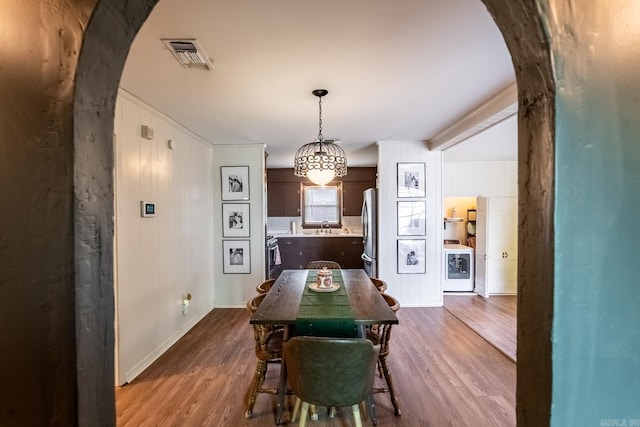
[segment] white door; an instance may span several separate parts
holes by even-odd
[[[480,295],[486,298],[489,297],[489,290],[487,284],[487,205],[487,198],[479,197],[477,200],[476,225],[475,276],[475,292]]]
[[[479,197],[477,201],[476,244],[476,293],[486,297],[490,294],[517,294],[517,197],[493,197],[489,198]]]
[[[517,261],[518,257],[517,250],[517,236],[518,232],[517,215],[517,198],[505,198],[504,202],[503,221],[503,231],[502,236],[503,244],[503,267],[502,269],[504,288],[503,292],[509,294],[517,294]]]

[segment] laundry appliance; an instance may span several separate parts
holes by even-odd
[[[474,289],[474,251],[471,247],[459,244],[444,244],[444,248],[443,252],[444,258],[444,268],[443,291],[448,292],[472,292]]]

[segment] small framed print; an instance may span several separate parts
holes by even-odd
[[[416,197],[426,197],[425,184],[425,163],[397,163],[397,198]]]
[[[249,274],[251,271],[250,240],[223,240],[223,274]]]
[[[422,236],[426,235],[426,201],[397,201],[398,236]]]
[[[249,200],[249,166],[221,166],[222,200]]]
[[[250,237],[250,203],[223,203],[222,205],[223,237]]]
[[[426,259],[425,255],[426,251],[426,240],[408,239],[401,239],[397,241],[398,270],[398,274],[426,274]]]

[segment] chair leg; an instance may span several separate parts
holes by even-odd
[[[353,415],[354,419],[355,425],[357,427],[362,427],[362,421],[360,415],[359,404],[355,404],[351,406]]]
[[[248,403],[246,412],[245,413],[245,418],[250,418],[256,401],[258,391],[260,388],[265,377],[266,371],[267,362],[259,359],[257,364],[256,369],[250,390]]]
[[[295,422],[297,415],[297,414],[300,409],[301,401],[297,396],[295,402],[295,403],[293,411],[291,418],[291,422]]]
[[[302,401],[302,407],[300,417],[300,421],[299,426],[301,427],[305,427],[307,422],[308,415],[309,409],[309,404],[310,403]]]
[[[368,421],[369,415],[368,417],[368,413],[367,404],[368,404],[367,400],[363,400],[365,401],[360,402],[359,407],[360,405],[360,412],[361,418],[363,418],[365,422]]]
[[[369,412],[369,416],[373,425],[377,427],[377,418],[375,408],[375,403],[373,395],[373,392],[372,392],[368,394],[366,399],[368,407]]]
[[[310,419],[314,421],[318,420],[319,418],[319,414],[318,414],[316,405],[312,404],[310,404],[309,407]]]
[[[396,396],[392,378],[388,365],[386,356],[384,356],[379,358],[380,363],[383,371],[385,380],[388,386],[389,391],[391,399],[393,405],[395,410],[394,412],[396,416],[400,416],[401,414],[399,402]]]
[[[310,415],[309,418],[314,421],[318,420],[319,418],[316,405],[309,404],[309,411]],[[302,401],[297,397],[296,396],[296,401],[294,406],[293,413],[291,418],[291,422],[295,422],[300,405]]]

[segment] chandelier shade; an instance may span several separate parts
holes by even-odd
[[[313,182],[318,185],[324,185],[328,183],[336,177],[344,177],[347,173],[347,162],[346,155],[343,149],[336,144],[334,140],[324,140],[322,133],[322,111],[321,98],[329,92],[323,89],[318,89],[311,92],[319,98],[319,132],[317,140],[313,142],[305,144],[296,151],[294,162],[294,174],[299,177],[307,177]]]

